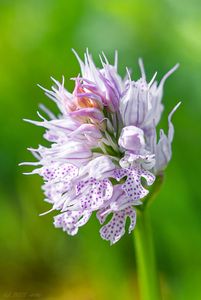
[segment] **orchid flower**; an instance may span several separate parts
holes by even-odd
[[[155,179],[166,167],[171,158],[171,145],[174,133],[174,129],[171,120],[172,116],[179,104],[173,110],[170,114],[168,120],[169,127],[167,136],[162,129],[158,140],[156,133],[156,127],[160,120],[163,109],[162,101],[164,84],[167,77],[177,69],[178,65],[169,71],[158,84],[155,80],[156,73],[150,82],[147,81],[142,61],[140,59],[141,78],[136,81],[132,80],[128,69],[127,76],[123,79],[118,73],[118,61],[116,52],[114,64],[110,64],[104,54],[100,55],[101,68],[96,67],[90,54],[86,51],[83,62],[75,51],[81,70],[81,74],[72,80],[76,83],[73,92],[68,91],[64,86],[64,78],[61,83],[53,78],[54,85],[51,90],[43,89],[46,95],[57,104],[59,112],[57,117],[43,106],[41,108],[48,117],[44,118],[39,113],[40,121],[25,120],[31,123],[45,128],[44,138],[50,143],[49,147],[40,146],[36,149],[29,149],[36,158],[36,162],[23,164],[33,165],[37,168],[28,174],[39,174],[44,180],[43,188],[45,199],[51,206],[50,211],[55,211],[54,222],[55,227],[61,228],[70,235],[75,235],[82,226],[86,223],[95,212],[101,225],[100,236],[114,245],[125,233],[126,218],[130,219],[129,232],[134,229],[136,222],[136,208],[142,206],[149,192],[149,186],[154,185]]]

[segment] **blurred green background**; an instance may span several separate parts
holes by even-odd
[[[67,78],[75,76],[79,71],[78,64],[70,48],[75,48],[81,57],[87,46],[93,54],[94,59],[98,64],[98,55],[103,49],[112,62],[115,48],[119,51],[120,74],[124,74],[125,66],[132,67],[134,79],[139,75],[137,63],[138,57],[143,57],[149,80],[157,69],[159,78],[176,63],[180,62],[181,68],[168,79],[165,88],[164,102],[166,108],[161,125],[167,128],[167,114],[180,99],[183,103],[175,115],[173,120],[176,130],[173,146],[173,158],[166,172],[166,181],[159,196],[151,208],[151,212],[157,259],[163,298],[170,300],[201,299],[201,221],[200,181],[201,118],[201,1],[189,0],[141,0],[135,1],[123,0],[82,1],[52,0],[0,0],[0,120],[1,124],[0,171],[1,175],[0,186],[0,270],[0,299],[59,299],[80,300],[139,299],[132,236],[126,235],[115,245],[111,247],[98,235],[99,225],[95,217],[81,229],[78,236],[70,237],[52,226],[52,214],[40,218],[38,214],[48,209],[49,205],[43,201],[43,195],[40,188],[42,181],[38,176],[22,176],[25,167],[17,167],[18,162],[33,160],[25,148],[30,146],[37,147],[38,143],[43,143],[42,130],[22,121],[23,118],[37,119],[36,111],[39,103],[43,103],[55,110],[55,108],[36,85],[38,83],[48,88],[52,85],[50,75],[60,80],[63,74]],[[72,82],[67,80],[67,88],[72,89]]]

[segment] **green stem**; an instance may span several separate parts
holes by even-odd
[[[160,292],[158,279],[155,262],[154,249],[151,229],[149,217],[147,209],[144,211],[138,211],[137,223],[136,227],[134,231],[134,241],[136,252],[137,265],[138,273],[138,280],[140,291],[140,300],[157,300],[161,299],[160,296]]]
[[[149,207],[155,199],[159,192],[163,184],[164,180],[164,175],[162,174],[157,176],[154,183],[149,190],[149,193],[145,198],[143,202],[143,205],[139,206],[138,209],[143,211]]]

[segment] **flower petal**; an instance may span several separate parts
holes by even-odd
[[[136,214],[135,210],[131,207],[130,207],[118,212],[114,212],[113,216],[110,222],[103,226],[100,230],[100,234],[103,239],[108,240],[109,240],[111,245],[115,243],[124,235],[125,231],[126,218],[129,217],[130,219],[129,233],[134,229],[136,222]]]
[[[155,155],[156,159],[156,164],[154,170],[156,174],[162,172],[160,171],[164,170],[171,158],[172,154],[171,144],[173,140],[174,133],[174,129],[171,119],[174,113],[177,109],[180,106],[181,102],[179,102],[168,116],[168,123],[169,127],[167,136],[162,129],[160,132],[160,138],[158,143],[155,147],[155,151],[156,151]]]
[[[54,226],[57,228],[62,228],[64,232],[65,230],[69,235],[73,235],[77,234],[79,228],[87,223],[91,215],[91,212],[85,211],[67,211],[54,217]]]
[[[96,180],[95,178],[91,178],[91,179],[85,181],[81,181],[77,187],[78,198],[76,199],[80,199],[82,209],[93,210],[95,210],[100,208],[103,204],[106,201],[112,197],[113,189],[112,185],[108,179],[100,180]]]

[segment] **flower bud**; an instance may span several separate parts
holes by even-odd
[[[140,128],[133,126],[127,126],[123,128],[118,142],[121,147],[127,150],[129,150],[135,153],[139,153],[144,149],[145,145],[144,135],[143,130],[140,129]]]

